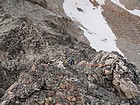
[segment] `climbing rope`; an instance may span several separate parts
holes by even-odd
[[[93,66],[95,67],[102,66],[100,67],[105,66],[109,66],[111,64],[86,64],[86,66]]]

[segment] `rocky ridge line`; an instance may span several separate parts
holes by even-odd
[[[72,104],[81,105],[107,104],[114,105],[119,104],[138,105],[140,98],[140,92],[139,87],[140,81],[139,76],[140,74],[136,67],[116,52],[109,53],[104,51],[98,52],[94,49],[90,47],[88,42],[83,33],[74,22],[67,18],[60,8],[62,4],[59,0],[26,0],[14,0],[10,1],[6,0],[0,0],[0,20],[1,18],[0,27],[0,59],[0,81],[1,85],[0,90],[0,98],[1,96],[0,105],[28,105],[32,104],[47,105],[74,105]],[[74,65],[70,65],[69,62],[70,59],[74,59],[75,63]],[[92,66],[92,64],[103,64],[96,66]],[[54,7],[58,7],[57,9]]]

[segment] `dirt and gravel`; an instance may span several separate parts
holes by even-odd
[[[121,2],[125,7],[126,8],[130,10],[134,10],[135,9],[140,10],[140,0],[120,0],[120,4]]]

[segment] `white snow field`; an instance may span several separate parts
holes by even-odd
[[[79,27],[84,31],[84,35],[87,37],[90,42],[91,47],[95,48],[97,51],[104,50],[109,52],[113,51],[117,51],[121,54],[123,55],[121,51],[116,47],[116,39],[115,34],[114,34],[109,26],[101,13],[103,11],[101,7],[102,6],[94,7],[92,4],[89,0],[64,0],[63,7],[67,16],[69,16],[71,19],[80,23]],[[100,4],[104,4],[104,0],[97,0]],[[80,8],[80,12],[79,10]]]

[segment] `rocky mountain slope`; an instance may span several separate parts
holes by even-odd
[[[125,0],[120,0],[120,1],[126,8],[131,10],[138,9],[140,10],[140,0],[127,0],[123,1]]]
[[[118,105],[116,104],[125,105],[123,104],[132,105],[139,105],[140,101],[140,72],[135,65],[131,63],[125,58],[116,52],[108,52],[102,51],[98,52],[94,49],[89,46],[89,42],[81,30],[76,23],[66,16],[62,7],[63,1],[57,0],[0,0],[0,99],[0,105],[94,105],[98,104],[105,105]],[[72,66],[69,61],[71,59],[75,60]]]
[[[134,15],[115,4],[110,1],[111,0],[106,0],[106,5],[103,5],[103,7],[104,11],[102,13],[104,17],[105,17],[107,22],[116,36],[117,38],[117,44],[118,48],[122,51],[125,56],[126,57],[137,66],[138,69],[140,69],[139,61],[140,61],[140,29],[140,10],[139,12],[139,16],[135,15]],[[140,1],[136,0],[135,1],[135,2],[140,2]],[[127,5],[129,0],[126,0],[127,3]],[[130,1],[132,2],[134,0]],[[131,4],[130,2],[131,6],[133,3]],[[140,3],[136,3],[138,4]]]

